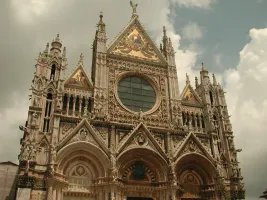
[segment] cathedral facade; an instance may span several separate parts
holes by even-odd
[[[203,65],[200,74],[200,80],[196,79],[193,87],[187,74],[186,87],[180,93],[179,89],[175,59],[175,51],[164,27],[162,44],[158,48],[141,25],[136,9],[137,5],[131,3],[133,10],[131,19],[118,36],[108,47],[107,42],[106,27],[101,13],[93,44],[91,76],[86,73],[82,55],[71,77],[62,77],[67,65],[66,48],[62,48],[62,43],[58,35],[37,58],[36,69],[31,88],[32,92],[26,125],[19,127],[24,133],[21,143],[20,161],[16,194],[18,200],[38,200],[42,199],[53,200],[153,200],[199,199],[206,200],[233,199],[245,199],[245,192],[241,174],[237,159],[237,153],[241,149],[236,149],[233,140],[233,135],[223,88],[217,83],[214,74],[211,82],[208,72]]]

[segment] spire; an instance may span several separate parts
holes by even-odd
[[[57,34],[57,37],[53,40],[51,44],[51,48],[50,51],[57,50],[60,52],[61,52],[62,43],[61,42],[59,36],[59,34]]]
[[[166,32],[166,28],[167,27],[163,26],[163,53],[166,58],[167,58],[167,48],[168,38]]]
[[[204,63],[202,63],[201,71],[204,71]]]
[[[46,47],[44,51],[44,53],[48,53],[49,49],[49,41],[46,45]]]
[[[132,14],[132,18],[138,18],[137,9],[138,4],[135,4],[131,1],[130,0],[130,4],[133,10]]]
[[[215,76],[213,72],[212,76],[213,78],[213,85],[217,85],[217,81]]]
[[[186,84],[190,84],[190,82],[188,74],[186,72]]]
[[[97,25],[99,33],[100,32],[105,32],[105,23],[103,21],[103,12],[100,12],[100,17],[99,15],[100,19]]]

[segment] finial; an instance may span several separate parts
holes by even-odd
[[[100,22],[98,23],[103,23],[102,18],[103,20],[103,12],[101,10],[100,14],[99,18],[100,16]]]
[[[201,70],[204,71],[204,63],[202,61],[202,66]]]
[[[137,8],[138,4],[133,4],[132,0],[131,2],[130,0],[130,4],[133,10],[132,17],[132,18],[136,16],[137,17],[138,17],[137,12]]]
[[[60,41],[59,36],[59,35],[58,33],[55,41],[59,42]]]
[[[48,53],[49,47],[49,42],[47,42],[46,47],[44,51],[44,53]]]
[[[190,84],[190,82],[188,74],[186,72],[186,84]]]
[[[166,35],[166,28],[167,27],[163,26],[163,31],[165,37]]]

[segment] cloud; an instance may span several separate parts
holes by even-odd
[[[243,151],[238,156],[241,162],[241,167],[245,181],[245,186],[247,189],[248,199],[259,196],[264,190],[267,184],[267,180],[265,176],[267,173],[267,160],[265,159],[267,152],[267,145],[266,147],[267,136],[266,132],[267,128],[267,94],[266,90],[267,80],[267,29],[251,29],[250,32],[251,41],[246,45],[240,53],[240,62],[236,69],[231,69],[225,72],[224,76],[226,84],[226,88],[227,92],[226,96],[229,110],[232,117],[233,130],[236,137],[236,144],[237,148],[243,148]]]
[[[212,4],[216,2],[218,0],[170,0],[174,3],[176,3],[180,6],[183,6],[189,8],[196,8],[209,9],[211,5]]]
[[[0,115],[1,138],[0,147],[0,162],[3,161],[10,160],[15,162],[17,160],[17,156],[20,152],[19,151],[20,148],[19,141],[23,134],[24,133],[19,130],[19,125],[24,125],[26,120],[27,120],[27,113],[28,103],[27,99],[21,99],[19,95],[15,93],[13,93],[11,103],[12,107],[1,110]]]
[[[183,39],[186,39],[192,41],[200,40],[203,36],[203,33],[200,26],[197,23],[193,22],[189,22],[184,28],[183,26],[182,33]]]

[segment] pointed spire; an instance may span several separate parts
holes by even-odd
[[[48,53],[49,49],[49,41],[46,45],[46,47],[44,51],[44,53]]]
[[[217,85],[217,81],[215,76],[213,72],[212,76],[213,78],[213,85]]]
[[[133,10],[132,14],[132,18],[136,18],[134,17],[138,18],[137,9],[138,4],[134,4],[131,0],[130,3],[130,4]]]
[[[101,10],[100,14],[99,18],[100,17],[99,21],[97,25],[98,29],[98,32],[105,32],[105,23],[103,21],[103,13]]]
[[[190,82],[188,74],[186,72],[186,84],[190,84]]]
[[[201,71],[204,71],[204,63],[202,63]]]

